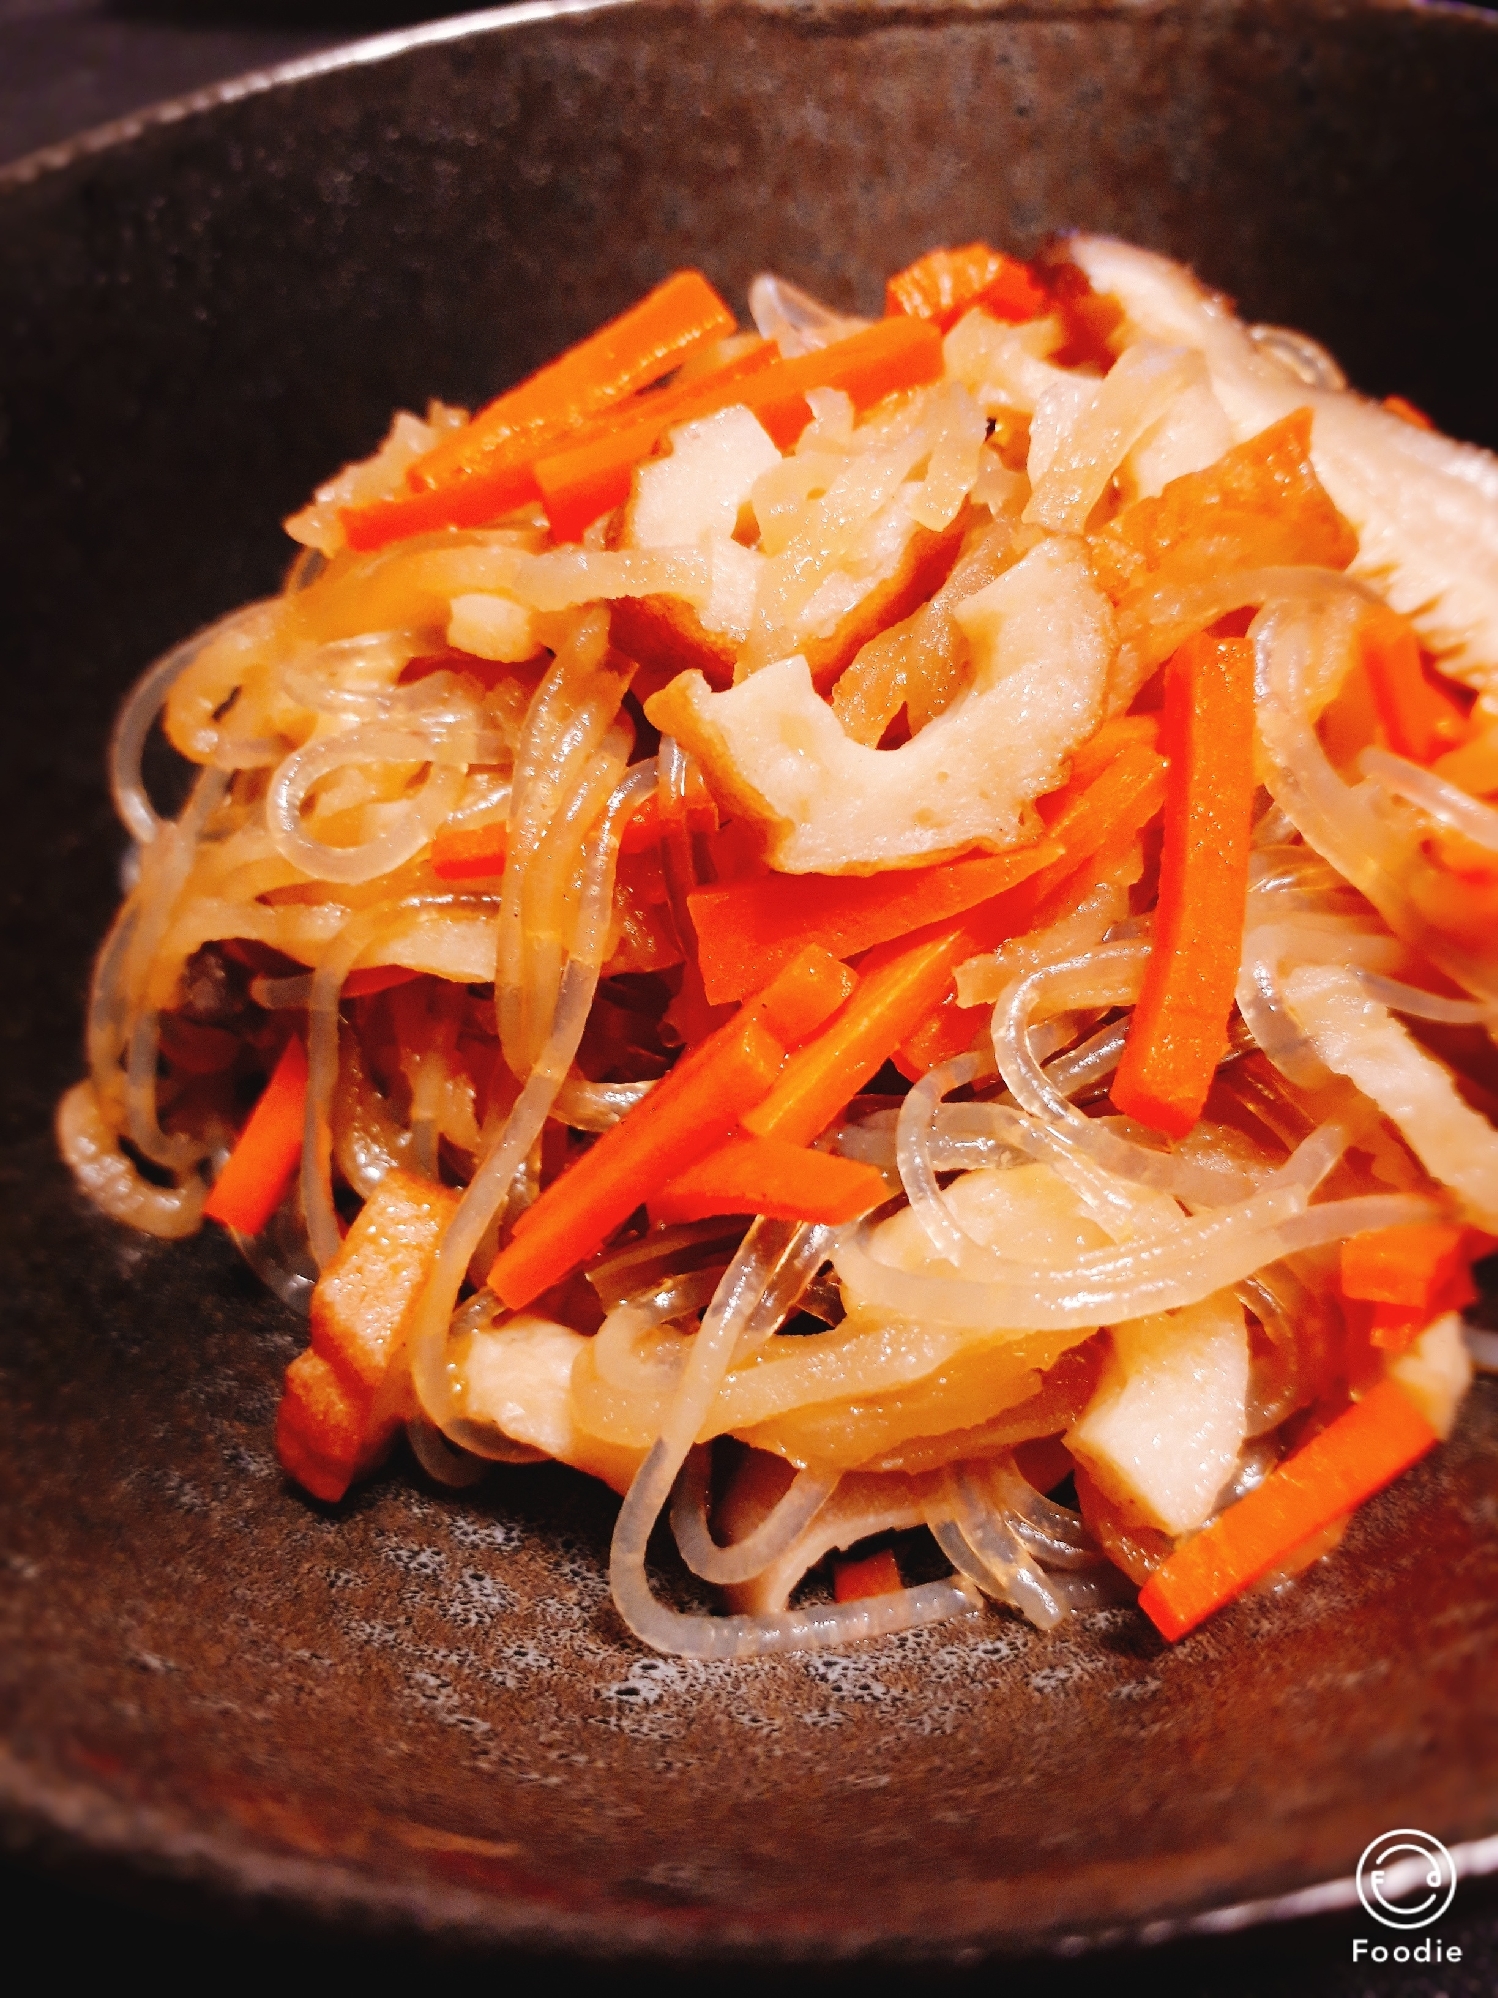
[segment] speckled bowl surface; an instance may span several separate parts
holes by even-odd
[[[883,273],[935,241],[985,235],[1024,250],[1068,224],[1113,230],[1188,258],[1257,317],[1309,328],[1374,392],[1400,389],[1457,432],[1498,442],[1486,258],[1498,232],[1498,29],[1477,13],[1405,4],[681,5],[641,2],[471,18],[209,95],[0,175],[0,629],[5,649],[6,960],[0,1504],[0,1810],[12,1844],[75,1850],[321,1915],[570,1948],[813,1958],[1054,1948],[1301,1906],[1389,1825],[1421,1825],[1479,1867],[1498,1859],[1498,1724],[1489,1698],[1498,1640],[1498,1395],[1479,1387],[1454,1444],[1357,1517],[1342,1554],[1281,1599],[1249,1599],[1173,1650],[1128,1608],[1086,1617],[1050,1638],[997,1611],[838,1655],[704,1668],[644,1655],[615,1621],[604,1580],[610,1497],[559,1469],[501,1470],[474,1495],[437,1490],[403,1457],[337,1510],[306,1503],[276,1469],[271,1413],[300,1329],[212,1234],[180,1247],[128,1236],[87,1209],[53,1156],[50,1107],[79,1068],[82,991],[123,848],[103,794],[102,751],[114,705],[144,662],[194,624],[274,585],[287,554],[275,524],[327,469],[374,442],[393,404],[483,398],[689,260],[736,297],[768,265],[847,305],[876,306]]]

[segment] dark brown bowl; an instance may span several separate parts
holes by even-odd
[[[1498,1632],[1498,1405],[1477,1390],[1456,1443],[1358,1516],[1343,1552],[1282,1599],[1246,1601],[1173,1650],[1129,1609],[1044,1637],[999,1612],[835,1656],[703,1669],[643,1654],[614,1620],[603,1576],[610,1499],[557,1469],[501,1471],[475,1496],[438,1492],[404,1458],[337,1511],[308,1504],[279,1476],[270,1439],[279,1375],[301,1334],[216,1237],[159,1246],[98,1219],[71,1190],[48,1135],[53,1099],[79,1070],[80,998],[123,848],[103,795],[102,749],[116,699],[145,661],[194,624],[274,585],[287,553],[275,523],[329,467],[372,444],[393,403],[482,398],[688,260],[741,300],[754,270],[772,265],[840,302],[875,307],[883,273],[934,241],[986,235],[1024,250],[1068,224],[1113,230],[1188,258],[1257,317],[1309,328],[1373,391],[1401,390],[1458,432],[1498,442],[1488,268],[1498,224],[1498,30],[1471,10],[1401,4],[671,5],[539,6],[405,35],[200,97],[0,175],[0,631],[5,641],[8,954],[3,1398],[0,1796],[9,1837],[328,1916],[592,1950],[807,1958],[1067,1947],[1344,1904],[1362,1846],[1395,1824],[1439,1834],[1473,1871],[1498,1863],[1498,1725],[1490,1693]]]

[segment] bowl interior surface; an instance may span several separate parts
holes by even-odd
[[[1455,1443],[1356,1518],[1342,1554],[1284,1597],[1247,1600],[1174,1649],[1129,1609],[1083,1618],[1052,1638],[997,1612],[838,1655],[705,1668],[643,1654],[615,1621],[603,1574],[613,1501],[559,1469],[498,1471],[475,1495],[440,1491],[404,1456],[336,1511],[306,1503],[279,1476],[270,1437],[280,1375],[303,1335],[215,1235],[177,1246],[126,1236],[77,1198],[51,1148],[51,1106],[78,1071],[85,972],[112,908],[123,845],[104,796],[102,752],[116,702],[146,661],[200,622],[277,585],[288,555],[276,523],[334,466],[374,445],[393,406],[484,399],[687,262],[736,300],[769,267],[845,306],[878,311],[884,274],[934,242],[986,237],[1027,253],[1055,228],[1105,229],[1183,256],[1259,318],[1314,332],[1370,393],[1403,392],[1455,433],[1498,443],[1484,257],[1498,235],[1498,30],[1475,12],[1400,5],[639,5],[518,11],[228,95],[0,181],[0,498],[12,723],[6,733],[7,921],[3,1361],[11,1437],[0,1461],[0,1528],[12,1583],[0,1596],[0,1791],[11,1838],[65,1842],[310,1909],[578,1947],[809,1955],[1030,1947],[1130,1933],[1347,1874],[1370,1836],[1397,1823],[1468,1841],[1498,1830],[1498,1723],[1481,1690],[1498,1630],[1498,1406],[1479,1388]]]

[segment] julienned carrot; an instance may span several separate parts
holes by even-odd
[[[1361,1234],[1342,1243],[1340,1288],[1353,1307],[1349,1315],[1355,1324],[1364,1322],[1372,1345],[1387,1351],[1405,1350],[1433,1318],[1450,1310],[1459,1310],[1476,1301],[1478,1290],[1471,1273],[1471,1261],[1490,1250],[1492,1238],[1457,1224],[1417,1224]]]
[[[1436,427],[1430,416],[1402,395],[1392,394],[1383,399],[1383,408],[1416,428],[1433,431]]]
[[[818,943],[839,959],[991,900],[1059,857],[1063,849],[1053,841],[1013,852],[870,876],[769,876],[695,890],[688,899],[708,1001],[719,1004],[761,987],[806,944]]]
[[[700,974],[693,959],[686,960],[682,989],[671,1009],[672,1022],[683,1033],[688,1051],[732,1020],[758,1018],[787,1051],[801,1046],[843,1005],[858,984],[857,974],[819,946],[808,946],[767,985],[741,1006],[710,1007],[701,991]],[[689,995],[688,1005],[682,1006],[683,995]]]
[[[1149,716],[1106,725],[1076,756],[1068,784],[1039,803],[1049,839],[1062,847],[1062,855],[1017,887],[967,914],[964,922],[972,940],[969,955],[992,950],[1003,941],[1060,920],[1123,861],[1141,830],[1161,810],[1167,766],[1155,749],[1156,725]],[[894,1059],[913,1081],[938,1063],[967,1049],[991,1010],[988,1006],[962,1008],[950,992],[901,1046]]]
[[[892,1550],[885,1549],[859,1560],[835,1562],[833,1569],[833,1597],[839,1603],[886,1594],[898,1593],[904,1585]]]
[[[845,1003],[859,983],[856,974],[819,944],[806,945],[768,984],[753,1002],[770,1031],[787,1049],[797,1048]]]
[[[972,953],[971,937],[961,927],[955,927],[915,945],[862,975],[853,996],[818,1037],[792,1055],[768,1096],[742,1119],[751,1135],[779,1138],[793,1145],[808,1145],[867,1082],[940,999],[958,962]]]
[[[979,1033],[992,1021],[993,1005],[960,1006],[953,991],[945,998],[896,1051],[892,1058],[900,1073],[913,1082],[922,1078],[930,1069],[967,1051],[973,1046]]]
[[[681,819],[688,834],[702,833],[711,835],[717,831],[719,822],[717,807],[698,766],[690,762]],[[642,806],[627,821],[621,842],[621,852],[626,854],[645,851],[661,839],[664,829],[664,817],[657,792],[650,795]]]
[[[408,967],[385,965],[352,971],[345,980],[340,995],[341,999],[355,999],[373,996],[412,981],[422,974]]]
[[[1394,752],[1424,765],[1462,744],[1471,734],[1467,707],[1425,670],[1415,632],[1406,619],[1382,607],[1370,611],[1360,627],[1361,655],[1381,732]]]
[[[1175,1641],[1254,1584],[1310,1540],[1398,1476],[1437,1442],[1437,1433],[1398,1384],[1385,1379],[1205,1529],[1181,1543],[1141,1590],[1139,1605],[1168,1640]]]
[[[735,333],[735,316],[700,272],[689,269],[674,273],[619,316],[579,342],[514,389],[491,402],[467,427],[448,437],[408,469],[407,482],[413,490],[433,489],[470,473],[503,439],[527,431],[553,433],[578,426],[670,373],[695,350]]]
[[[1247,639],[1196,636],[1179,648],[1167,667],[1162,742],[1169,756],[1158,896],[1150,957],[1110,1096],[1119,1111],[1175,1139],[1186,1135],[1201,1115],[1226,1039],[1236,980],[1246,899],[1254,787],[1253,746],[1254,647]]]
[[[258,1235],[280,1204],[301,1157],[308,1071],[303,1042],[294,1034],[287,1042],[269,1082],[255,1106],[204,1205],[205,1216],[246,1235]]]
[[[939,331],[924,322],[889,320],[876,323],[826,348],[779,362],[755,379],[747,402],[780,450],[790,449],[812,418],[805,396],[813,389],[838,389],[848,394],[857,412],[869,410],[887,396],[939,380],[945,365]]]
[[[1469,1278],[1467,1239],[1470,1231],[1459,1224],[1410,1224],[1366,1233],[1344,1240],[1340,1253],[1340,1281],[1344,1297],[1433,1309],[1440,1305],[1453,1309],[1444,1299],[1456,1279]]]
[[[473,828],[447,827],[438,830],[432,841],[431,866],[438,877],[445,880],[460,880],[493,876],[503,872],[507,850],[507,826],[505,821],[499,820]]]
[[[541,495],[535,470],[539,458],[638,426],[654,427],[656,438],[674,423],[686,421],[736,399],[728,392],[775,361],[777,349],[766,340],[704,376],[627,400],[583,423],[515,433],[491,451],[468,475],[418,491],[408,491],[339,512],[349,546],[361,553],[411,535],[449,528],[481,525]]]
[[[1151,717],[1129,718],[1129,725],[1111,725],[1077,754],[1069,784],[1039,803],[1048,838],[1062,845],[1062,856],[980,913],[993,940],[978,945],[989,950],[1007,937],[1060,920],[1094,884],[1123,862],[1143,829],[1164,805],[1168,766],[1156,747],[1157,729]]]
[[[762,1097],[785,1049],[797,1047],[839,1009],[857,984],[857,975],[816,945],[805,949],[722,1027],[684,1055],[672,1075],[519,1219],[514,1230],[516,1242],[547,1219],[546,1207],[557,1188],[582,1173],[569,1198],[585,1205],[591,1199],[590,1162],[607,1141],[621,1154],[611,1169],[596,1217],[590,1209],[589,1227],[604,1220],[600,1242],[639,1201],[642,1189],[653,1193],[662,1177],[672,1183],[671,1146],[680,1139],[679,1157],[689,1165],[688,1155],[715,1150],[736,1121],[742,1102]],[[846,1174],[824,1175],[815,1182],[824,1206],[835,1190],[846,1204],[851,1183]],[[740,1211],[717,1203],[699,1211],[710,1214]],[[622,1132],[630,1130],[631,1159],[624,1158]],[[590,1247],[580,1249],[567,1266],[592,1252]],[[702,1130],[693,1131],[692,1117],[702,1118]],[[624,1212],[609,1220],[622,1199]],[[746,1048],[751,1058],[746,1064],[739,1057]],[[628,1181],[630,1173],[653,1175]]]
[[[491,1267],[488,1284],[511,1308],[522,1308],[594,1252],[640,1203],[644,1194],[670,1180],[731,1135],[746,1111],[765,1096],[783,1060],[783,1048],[753,1013],[737,1017],[684,1058],[621,1122],[607,1131],[539,1196]]]
[[[889,394],[939,379],[943,364],[940,332],[922,321],[889,318],[816,352],[758,367],[735,385],[715,386],[711,377],[683,391],[683,407],[664,417],[653,406],[636,421],[622,422],[539,460],[535,473],[553,533],[558,540],[575,540],[591,522],[627,499],[633,467],[651,453],[666,428],[738,403],[749,407],[782,451],[794,443],[811,418],[806,392],[816,388],[838,388],[848,393],[857,411],[868,409]]]
[[[735,1138],[704,1156],[650,1195],[648,1204],[652,1222],[661,1225],[732,1214],[759,1215],[777,1219],[838,1224],[854,1219],[882,1203],[889,1195],[883,1177],[875,1167],[771,1138]]]
[[[968,311],[978,306],[1004,322],[1021,323],[1045,313],[1050,303],[1049,295],[1026,264],[979,241],[956,250],[935,249],[886,281],[886,312],[932,321],[945,333]]]
[[[1127,747],[1156,749],[1161,727],[1156,715],[1144,714],[1108,719],[1074,752],[1066,782],[1037,799],[1037,811],[1048,829],[1073,816],[1078,804],[1102,774]]]
[[[1161,811],[1168,765],[1154,747],[1159,729],[1152,717],[1130,717],[1125,723],[1109,724],[1075,755],[1073,774],[1066,785],[1038,802],[1047,843],[1060,846],[1061,854],[1014,887],[966,912],[961,925],[972,940],[970,955],[993,949],[1001,942],[1069,913],[1079,897],[1125,859],[1142,829]],[[908,940],[916,942],[947,928],[935,923]],[[885,945],[874,953],[882,963]]]
[[[405,535],[448,525],[476,525],[535,495],[524,469],[541,443],[566,434],[660,378],[706,342],[733,333],[735,322],[726,305],[698,271],[676,272],[625,313],[486,406],[469,424],[446,438],[407,469],[408,493],[343,510],[341,517],[351,547],[368,550]],[[445,507],[417,498],[446,492],[451,503]],[[523,473],[507,482],[503,473]]]

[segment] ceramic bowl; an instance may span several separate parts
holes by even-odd
[[[1338,1904],[1366,1841],[1391,1825],[1423,1826],[1475,1868],[1498,1861],[1498,1723],[1488,1690],[1498,1634],[1498,1396],[1479,1388],[1454,1444],[1357,1516],[1342,1552],[1285,1596],[1247,1599],[1172,1649],[1130,1608],[1084,1618],[1050,1637],[999,1611],[835,1655],[703,1668],[644,1654],[614,1619],[604,1577],[611,1499],[560,1469],[502,1469],[473,1493],[440,1491],[404,1455],[337,1510],[309,1504],[278,1473],[270,1434],[280,1375],[303,1335],[214,1232],[181,1246],[126,1235],[80,1201],[53,1153],[51,1107],[80,1070],[81,998],[124,848],[103,790],[102,751],[117,699],[150,658],[196,624],[276,585],[288,553],[276,524],[332,466],[371,447],[394,405],[484,399],[682,265],[698,263],[733,300],[768,266],[845,306],[877,311],[884,274],[934,242],[986,237],[1024,252],[1070,225],[1115,232],[1186,258],[1257,318],[1309,329],[1369,392],[1401,391],[1455,432],[1498,443],[1486,260],[1498,235],[1498,22],[1462,8],[1353,0],[701,5],[532,5],[407,33],[207,93],[0,175],[0,627],[6,662],[7,955],[4,1243],[0,1802],[8,1838],[324,1918],[587,1951],[800,1959],[1064,1948]]]

